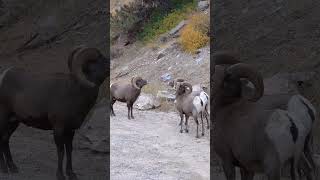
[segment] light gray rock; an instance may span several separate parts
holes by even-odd
[[[134,105],[134,108],[141,110],[145,110],[154,109],[160,106],[160,102],[159,98],[158,98],[151,94],[141,93]]]
[[[209,6],[209,2],[207,1],[199,1],[198,4],[198,8],[201,12],[202,11],[206,10]]]
[[[186,21],[184,20],[182,21],[174,28],[169,32],[169,35],[173,37],[178,37],[176,36],[179,31],[186,25]]]
[[[174,101],[175,99],[175,95],[172,93],[168,91],[158,91],[157,96],[158,98],[163,99],[170,101]]]

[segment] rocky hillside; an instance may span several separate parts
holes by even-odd
[[[149,83],[143,90],[146,93],[157,95],[159,91],[166,91],[168,88],[168,82],[177,78],[182,78],[184,79],[192,84],[201,84],[204,86],[209,87],[210,64],[210,51],[209,44],[197,50],[197,52],[192,54],[185,51],[182,47],[180,43],[181,29],[187,25],[190,22],[183,20],[173,28],[168,30],[168,32],[162,34],[157,38],[146,43],[139,41],[128,45],[123,43],[123,39],[119,38],[116,43],[111,46],[111,76],[110,82],[129,80],[133,76],[141,76],[147,79]],[[199,12],[207,16],[209,15],[208,2],[206,1],[202,1],[206,3],[199,4],[198,9]],[[170,104],[171,107],[174,104]],[[164,109],[168,110],[167,107]]]

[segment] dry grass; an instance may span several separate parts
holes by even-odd
[[[161,111],[162,112],[167,112],[174,111],[175,109],[173,102],[169,102],[163,99],[160,100],[161,105],[157,110]]]
[[[115,8],[120,7],[126,4],[128,4],[133,1],[135,0],[111,0],[110,3],[110,12],[113,13]]]
[[[158,92],[158,91],[165,90],[165,87],[160,84],[152,83],[153,84],[148,84],[142,88],[142,92],[144,93],[151,94],[156,96]],[[157,108],[156,111],[167,112],[172,111],[174,110],[174,106],[173,102],[170,102],[164,99],[160,99],[160,107]]]
[[[190,53],[194,53],[200,48],[208,44],[208,43],[210,39],[207,34],[209,33],[210,20],[208,15],[203,13],[195,13],[188,19],[190,19],[188,24],[183,28],[181,32],[180,41],[179,41],[182,46],[184,50]]]

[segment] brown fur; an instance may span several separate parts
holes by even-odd
[[[45,130],[53,130],[54,138],[58,153],[58,159],[57,180],[65,180],[63,172],[63,163],[64,151],[66,151],[67,161],[66,172],[70,179],[77,180],[76,174],[73,172],[71,155],[72,153],[72,143],[75,130],[79,128],[87,114],[95,103],[98,94],[99,88],[105,78],[108,74],[109,59],[105,58],[102,54],[97,54],[89,59],[82,59],[82,65],[78,63],[79,67],[85,69],[81,78],[74,73],[75,67],[70,68],[71,74],[38,74],[28,72],[22,69],[12,68],[4,74],[0,87],[0,148],[1,152],[0,159],[0,169],[4,172],[8,172],[8,169],[13,172],[17,172],[18,170],[12,159],[9,146],[9,138],[21,122],[29,126]],[[80,60],[70,57],[73,62]],[[84,53],[88,48],[81,48]],[[80,51],[78,47],[75,51]],[[78,52],[72,52],[74,55]],[[85,76],[87,80],[82,79]],[[92,83],[89,86],[88,82]]]
[[[113,104],[117,101],[123,102],[127,103],[128,111],[128,119],[134,119],[134,117],[132,111],[134,102],[136,101],[139,96],[141,92],[141,90],[147,83],[148,82],[140,77],[137,77],[135,81],[130,83],[128,82],[121,82],[115,83],[110,86],[110,95],[111,105],[110,103],[111,111],[111,115],[114,116],[115,116],[114,110],[113,108]],[[135,84],[138,88],[137,89],[134,85],[134,82]],[[135,78],[132,78],[132,82],[133,80]],[[130,113],[131,111],[131,115],[130,117]]]

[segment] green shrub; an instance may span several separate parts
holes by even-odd
[[[166,32],[167,32],[173,28],[180,22],[187,17],[188,13],[189,14],[195,9],[196,1],[192,0],[193,1],[187,0],[172,0],[172,4],[176,7],[174,9],[169,12],[167,12],[161,9],[158,9],[153,12],[149,21],[145,24],[142,32],[138,34],[138,38],[143,41],[147,41],[152,40],[156,38],[160,35]]]

